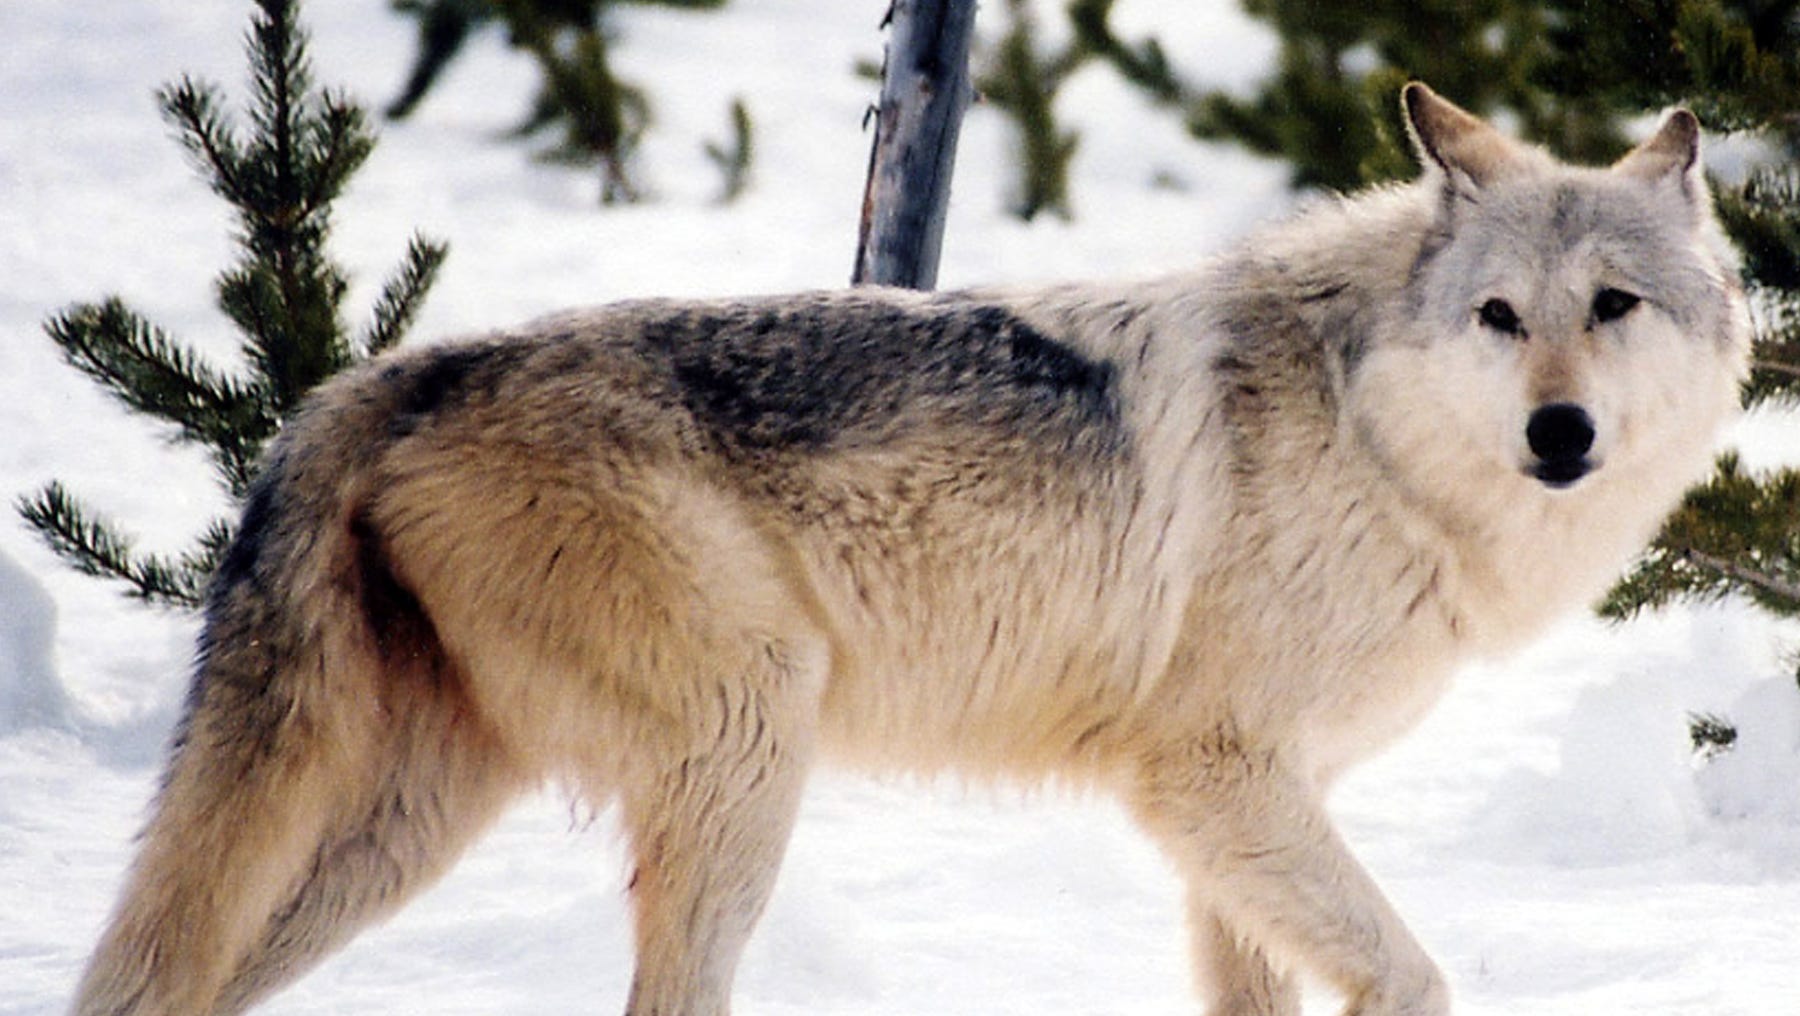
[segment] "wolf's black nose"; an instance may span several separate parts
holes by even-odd
[[[1531,472],[1542,482],[1555,487],[1567,486],[1584,476],[1593,467],[1587,458],[1596,436],[1593,418],[1581,407],[1571,403],[1553,403],[1538,408],[1530,416],[1526,429],[1527,444],[1539,461]]]

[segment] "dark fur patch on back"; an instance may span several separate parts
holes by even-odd
[[[380,374],[381,379],[395,390],[396,399],[389,431],[395,436],[410,434],[431,416],[464,401],[474,394],[493,395],[510,369],[526,355],[525,350],[504,343],[487,342],[454,346],[432,351],[418,359],[391,365]]]
[[[1024,387],[1039,387],[1058,397],[1069,397],[1096,404],[1110,404],[1114,368],[1110,365],[1087,359],[1065,345],[1050,339],[998,307],[981,307],[968,316],[969,335],[979,344],[1003,343],[1009,358],[1011,380]]]
[[[1080,432],[1093,436],[1118,429],[1115,370],[1047,336],[1002,307],[946,300],[919,307],[847,300],[773,303],[707,310],[675,310],[644,325],[641,339],[668,363],[679,399],[725,449],[815,451],[878,439],[912,427],[954,423],[1028,431],[1075,442]]]

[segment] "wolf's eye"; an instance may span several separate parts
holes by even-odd
[[[1517,314],[1509,303],[1499,298],[1492,298],[1483,303],[1478,309],[1478,318],[1484,326],[1506,334],[1520,334],[1522,326]]]
[[[1592,312],[1596,321],[1602,323],[1609,322],[1623,317],[1639,304],[1641,298],[1631,293],[1611,287],[1599,289],[1593,300]]]

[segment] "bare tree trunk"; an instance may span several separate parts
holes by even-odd
[[[929,290],[935,285],[960,122],[973,93],[967,64],[976,0],[892,0],[885,22],[891,29],[862,212],[853,284],[875,284]]]

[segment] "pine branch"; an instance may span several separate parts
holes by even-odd
[[[1780,616],[1800,615],[1800,471],[1780,470],[1754,476],[1745,472],[1735,454],[1721,455],[1712,478],[1687,492],[1681,506],[1667,521],[1643,559],[1610,593],[1599,607],[1602,616],[1618,620],[1683,599],[1713,600],[1738,593]]]
[[[117,298],[98,304],[77,305],[46,322],[45,331],[62,350],[67,362],[94,380],[128,408],[173,424],[178,440],[206,446],[227,488],[236,496],[248,489],[260,447],[277,426],[262,389],[213,371],[161,331],[124,306]]]
[[[1685,548],[1681,553],[1688,560],[1701,567],[1712,570],[1736,586],[1758,591],[1764,599],[1774,598],[1786,608],[1781,612],[1788,614],[1800,612],[1800,583],[1783,579],[1777,575],[1710,554],[1698,548]]]
[[[278,417],[294,409],[312,387],[353,360],[337,314],[348,285],[339,271],[324,261],[312,243],[290,246],[272,263],[266,258],[253,259],[221,275],[217,284],[219,305],[244,331],[243,351],[260,376]]]
[[[1010,212],[1028,222],[1045,209],[1065,220],[1072,216],[1068,187],[1068,170],[1079,141],[1077,133],[1060,128],[1054,110],[1055,97],[1071,73],[1085,63],[1091,53],[1078,44],[1056,54],[1040,55],[1035,20],[1027,0],[1008,0],[1008,27],[977,83],[977,89],[988,103],[1006,113],[1015,123],[1019,166]]]
[[[208,368],[191,353],[112,297],[99,304],[80,304],[50,319],[45,326],[47,334],[58,344],[70,364],[93,379],[131,409],[154,416],[176,425],[183,440],[205,443],[215,441],[248,419],[255,419],[256,390]]]
[[[22,498],[16,505],[24,520],[39,532],[53,551],[82,573],[125,583],[132,597],[159,605],[191,608],[199,606],[206,572],[197,571],[192,560],[173,562],[155,555],[135,556],[129,539],[121,535],[109,522],[91,517],[60,484],[52,482],[33,498]]]
[[[205,581],[213,575],[229,549],[237,529],[229,519],[215,518],[200,536],[195,547],[183,553],[180,559],[180,568],[188,574],[196,577],[196,591],[203,593]]]
[[[306,35],[298,24],[294,0],[256,0],[260,14],[253,18],[247,49],[251,58],[253,101],[250,110],[261,155],[252,161],[273,175],[272,181],[265,173],[263,200],[275,208],[294,208],[300,204],[300,185],[297,177],[294,147],[301,133],[305,106],[304,98],[311,85],[310,67],[305,55]]]
[[[234,205],[241,205],[248,200],[243,179],[245,157],[228,118],[219,108],[218,90],[213,86],[184,76],[176,86],[159,89],[157,98],[165,119],[177,128],[178,138],[210,181],[213,191]]]
[[[395,9],[419,21],[418,51],[401,94],[390,103],[385,112],[391,119],[402,119],[409,115],[458,53],[472,30],[497,16],[495,10],[486,0],[394,0]]]
[[[416,232],[409,242],[405,258],[401,266],[386,282],[375,306],[371,323],[362,341],[362,347],[366,354],[373,355],[398,343],[412,323],[448,252],[447,244],[429,240]]]
[[[321,152],[308,168],[314,178],[300,207],[301,213],[309,217],[320,213],[340,195],[347,180],[368,158],[374,147],[374,138],[369,129],[364,111],[344,95],[327,91],[318,115],[303,125],[307,143],[304,147]]]
[[[1800,172],[1789,166],[1758,168],[1741,187],[1722,191],[1718,196],[1719,213],[1723,224],[1744,253],[1746,274],[1758,288],[1789,291],[1800,290]]]
[[[1796,43],[1800,43],[1800,27],[1795,27],[1792,11],[1751,21],[1719,4],[1682,3],[1673,27],[1691,78],[1690,87],[1698,94],[1697,111],[1712,126],[1733,130],[1752,129],[1794,116],[1796,99],[1800,99],[1800,63],[1795,60]]]
[[[280,265],[287,292],[302,267],[290,262],[294,251],[321,246],[329,227],[328,210],[348,179],[372,152],[374,143],[361,108],[345,96],[328,90],[316,97],[310,96],[311,76],[306,50],[307,35],[294,21],[293,3],[283,0],[259,0],[266,14],[253,31],[253,101],[250,112],[256,130],[247,157],[247,174],[237,205],[250,250]]]
[[[542,81],[530,112],[513,136],[528,137],[560,123],[562,139],[534,155],[539,161],[570,166],[599,166],[601,171],[601,204],[636,203],[643,194],[631,179],[630,160],[651,118],[649,101],[642,90],[618,78],[611,68],[607,34],[600,23],[607,2],[576,3],[565,7],[522,0],[494,0],[505,22],[512,45],[529,53],[537,63]]]
[[[1743,393],[1743,400],[1746,406],[1769,402],[1800,403],[1800,296],[1769,301],[1764,310],[1762,327],[1753,344],[1752,373]]]

